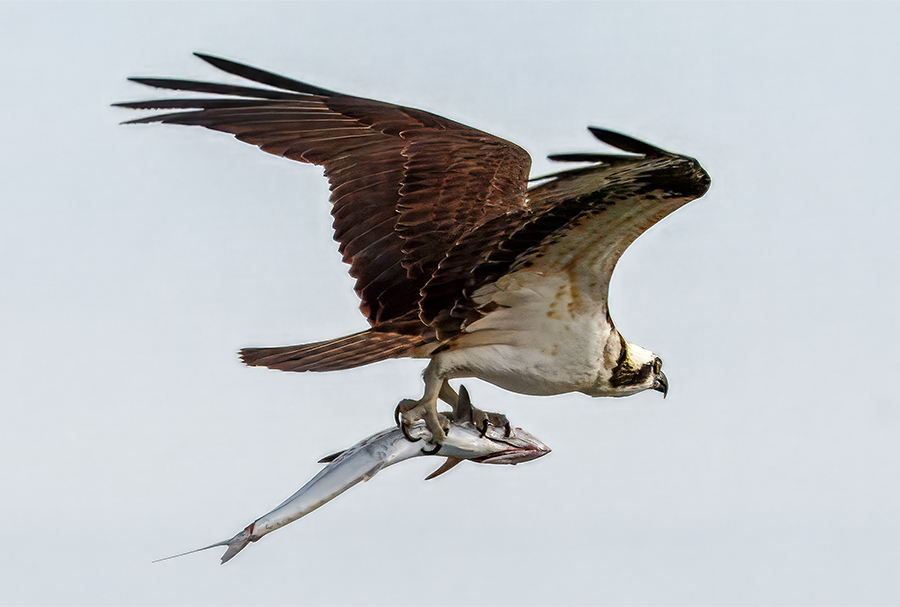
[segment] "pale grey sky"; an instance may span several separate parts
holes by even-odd
[[[22,3],[0,2],[0,63],[4,89],[0,122],[0,374],[0,517],[4,522],[0,598],[2,604],[409,604],[900,604],[900,415],[898,411],[897,142],[900,138],[900,3],[749,3]],[[317,471],[316,459],[389,425],[395,402],[420,394],[422,361],[392,361],[332,375],[289,374],[241,366],[234,352],[242,346],[303,342],[346,334],[366,326],[331,237],[327,185],[319,169],[272,157],[222,134],[184,127],[117,125],[134,115],[109,103],[154,97],[153,91],[125,81],[135,75],[229,80],[191,55],[194,50],[220,55],[339,91],[427,109],[517,142],[533,154],[535,175],[551,170],[546,154],[601,149],[584,127],[608,127],[699,159],[714,179],[712,190],[641,237],[619,264],[610,295],[613,316],[626,337],[661,354],[672,387],[666,401],[653,392],[619,400],[519,397],[475,380],[465,381],[477,405],[502,412],[555,449],[549,457],[516,468],[466,465],[435,481],[421,482],[438,462],[426,458],[396,466],[317,512],[252,546],[225,567],[212,551],[152,565],[151,560],[230,536],[288,496]]]

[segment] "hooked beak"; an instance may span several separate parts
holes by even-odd
[[[653,389],[662,393],[664,398],[666,397],[668,390],[668,382],[666,377],[664,373],[660,371],[656,379],[654,384]]]
[[[520,428],[516,428],[511,431],[509,436],[501,438],[489,436],[492,442],[496,443],[503,448],[496,452],[472,459],[473,462],[496,464],[515,464],[533,460],[549,453],[551,449],[534,436]]]

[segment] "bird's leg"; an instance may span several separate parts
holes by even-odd
[[[453,409],[455,415],[459,400],[459,396],[456,392],[450,385],[448,381],[444,380],[441,384],[439,395],[439,399],[450,405]]]
[[[433,367],[430,363],[424,373],[425,388],[423,397],[417,401],[407,400],[401,401],[398,406],[399,418],[399,425],[408,429],[420,419],[425,421],[427,428],[432,435],[431,442],[437,445],[441,444],[446,436],[446,431],[438,414],[437,407],[437,400],[442,392],[442,388],[445,382],[438,377]]]

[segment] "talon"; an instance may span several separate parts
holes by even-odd
[[[429,451],[427,449],[423,447],[421,450],[422,453],[426,455],[432,455],[436,454],[440,451],[441,447],[441,444],[436,444],[433,450]]]
[[[461,386],[459,406],[454,413],[455,419],[460,422],[463,419],[467,419],[478,429],[481,436],[485,437],[490,428],[503,429],[504,437],[509,438],[512,434],[512,429],[508,420],[505,415],[498,413],[483,411],[472,406],[467,391]]]
[[[394,418],[397,425],[407,440],[411,442],[417,442],[423,439],[420,437],[416,438],[412,437],[406,424],[403,423],[402,416],[402,410],[405,404],[408,407],[410,403],[415,403],[415,401],[402,400],[396,407],[394,413]]]
[[[431,436],[428,442],[439,445],[446,437],[446,433],[449,429],[449,421],[440,417],[437,412],[435,405],[420,401],[402,400],[395,410],[395,415],[399,417],[399,425],[407,439],[414,442],[423,438],[412,438],[410,431],[417,422],[424,421],[427,429]]]
[[[399,426],[400,429],[406,439],[411,442],[417,442],[423,440],[422,437],[415,438],[411,436],[406,425],[401,423]]]

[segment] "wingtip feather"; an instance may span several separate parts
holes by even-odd
[[[199,52],[194,52],[193,55],[213,66],[224,71],[230,71],[228,68],[232,69],[246,67],[241,64],[224,58]]]
[[[672,156],[670,152],[624,134],[599,127],[588,126],[587,129],[599,140],[611,146],[627,152],[649,156]]]
[[[211,65],[227,73],[262,84],[306,95],[317,95],[326,96],[339,95],[336,92],[251,66],[223,58],[194,51],[194,55]]]

